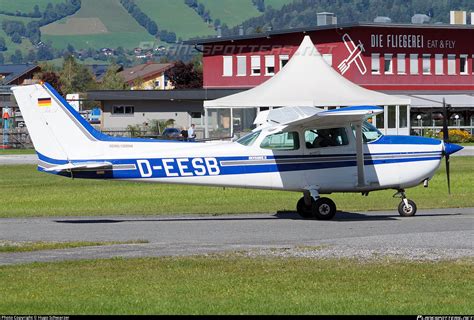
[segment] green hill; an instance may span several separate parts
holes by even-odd
[[[41,28],[42,38],[43,41],[51,41],[54,48],[64,48],[69,44],[73,45],[76,49],[85,48],[90,48],[99,49],[105,47],[116,48],[120,46],[126,48],[133,48],[139,46],[141,42],[156,40],[149,33],[134,20],[122,6],[119,0],[82,0],[81,9],[73,15]]]
[[[165,29],[176,33],[177,37],[181,37],[183,39],[187,39],[198,36],[212,35],[215,34],[214,28],[203,21],[193,9],[185,5],[184,1],[180,0],[135,0],[135,2],[151,19],[157,23],[159,29]]]
[[[198,0],[198,2],[203,4],[206,9],[210,11],[210,16],[215,20],[219,18],[221,22],[226,24],[230,27],[236,26],[241,23],[245,20],[258,16],[261,14],[253,4],[251,0],[217,0]]]

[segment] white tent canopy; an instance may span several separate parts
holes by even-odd
[[[305,37],[298,50],[283,69],[274,76],[259,86],[240,93],[214,100],[204,102],[204,108],[222,108],[271,107],[300,106],[320,107],[331,106],[386,105],[410,105],[410,99],[396,97],[363,88],[346,79],[327,64],[312,42],[309,36]]]

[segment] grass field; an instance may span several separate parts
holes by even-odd
[[[97,48],[110,47],[115,48],[121,46],[125,48],[133,48],[139,46],[140,42],[155,40],[144,28],[140,26],[126,10],[122,6],[118,0],[103,0],[99,1],[91,0],[82,0],[82,5],[80,10],[75,14],[59,21],[41,28],[43,41],[52,41],[54,47],[59,48],[65,48],[69,42],[76,48]],[[84,30],[81,31],[81,27],[70,28],[69,34],[65,34],[65,28],[69,26],[66,21],[71,18],[83,18]],[[82,34],[87,30],[91,30],[88,21],[93,18],[102,24],[97,24],[98,30],[92,34]],[[107,32],[102,32],[102,25],[106,27]],[[55,35],[59,33],[63,35]]]
[[[0,156],[3,155],[13,155],[30,154],[36,154],[35,150],[33,149],[0,149]]]
[[[3,201],[0,210],[0,217],[81,216],[134,215],[205,214],[252,213],[275,213],[279,211],[294,211],[297,200],[302,196],[298,193],[273,191],[185,186],[109,181],[73,180],[37,172],[34,165],[19,165],[17,166],[0,166],[0,192],[9,201]],[[416,202],[419,208],[474,207],[474,157],[452,157],[451,169],[452,194],[448,196],[444,166],[430,183],[430,188],[426,189],[421,186],[407,191],[408,197]],[[390,190],[371,193],[368,197],[363,197],[359,194],[335,194],[330,196],[336,203],[339,210],[352,211],[387,210],[395,210],[401,200],[392,198],[394,191]]]
[[[241,0],[237,1],[233,0],[221,0],[217,1],[213,0],[199,0],[199,3],[201,3],[205,6],[206,10],[209,10],[211,15],[212,19],[220,19],[222,23],[226,23],[230,28],[237,25],[248,19],[261,15],[261,14],[252,3],[252,0]]]
[[[185,5],[184,1],[154,0],[136,0],[135,2],[140,8],[144,12],[154,21],[155,21],[160,29],[164,29],[175,32],[177,36],[183,39],[188,39],[192,37],[201,36],[215,35],[216,33],[213,27],[208,26],[194,10]]]
[[[23,13],[30,13],[34,11],[34,5],[38,5],[40,11],[44,11],[48,4],[49,3],[53,4],[53,6],[58,3],[65,2],[65,0],[33,0],[35,1],[29,0],[0,0],[0,8],[5,11],[14,12],[19,11]]]
[[[25,265],[0,267],[0,281],[2,288],[0,303],[0,314],[472,314],[474,299],[472,261],[421,263],[393,261],[361,262],[346,260],[316,260],[306,259],[248,258],[235,255],[208,257],[143,259],[121,259],[51,263],[38,263]]]
[[[97,242],[35,242],[31,242],[25,241],[21,242],[1,241],[0,239],[0,253],[27,252],[35,251],[54,250],[72,248],[86,247],[95,246],[107,246],[121,244],[137,244],[148,243],[148,241],[142,240],[122,242],[115,241]]]

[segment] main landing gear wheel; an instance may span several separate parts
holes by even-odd
[[[336,213],[336,206],[334,202],[330,199],[328,198],[320,198],[313,202],[312,208],[313,214],[313,215],[316,219],[321,220],[329,220],[333,219]]]
[[[305,219],[331,220],[335,216],[336,212],[336,205],[331,199],[327,198],[318,198],[317,200],[311,199],[312,205],[308,207],[303,196],[297,203],[297,210],[298,214]]]
[[[408,206],[406,205],[404,200],[402,200],[399,205],[398,207],[398,211],[401,216],[404,217],[410,217],[415,215],[417,210],[417,207],[414,201],[410,200],[407,200],[408,204]]]
[[[312,207],[313,206],[308,206],[306,205],[304,197],[303,197],[298,201],[297,206],[297,211],[300,216],[305,219],[309,219],[313,218]],[[311,201],[314,202],[314,200]]]

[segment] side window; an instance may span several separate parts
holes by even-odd
[[[297,132],[283,132],[267,136],[261,143],[260,147],[264,149],[279,150],[295,150],[299,149],[299,137]]]
[[[329,129],[310,129],[305,132],[305,142],[308,149],[322,148],[327,147],[341,146],[348,145],[349,143],[345,128],[331,128]]]

